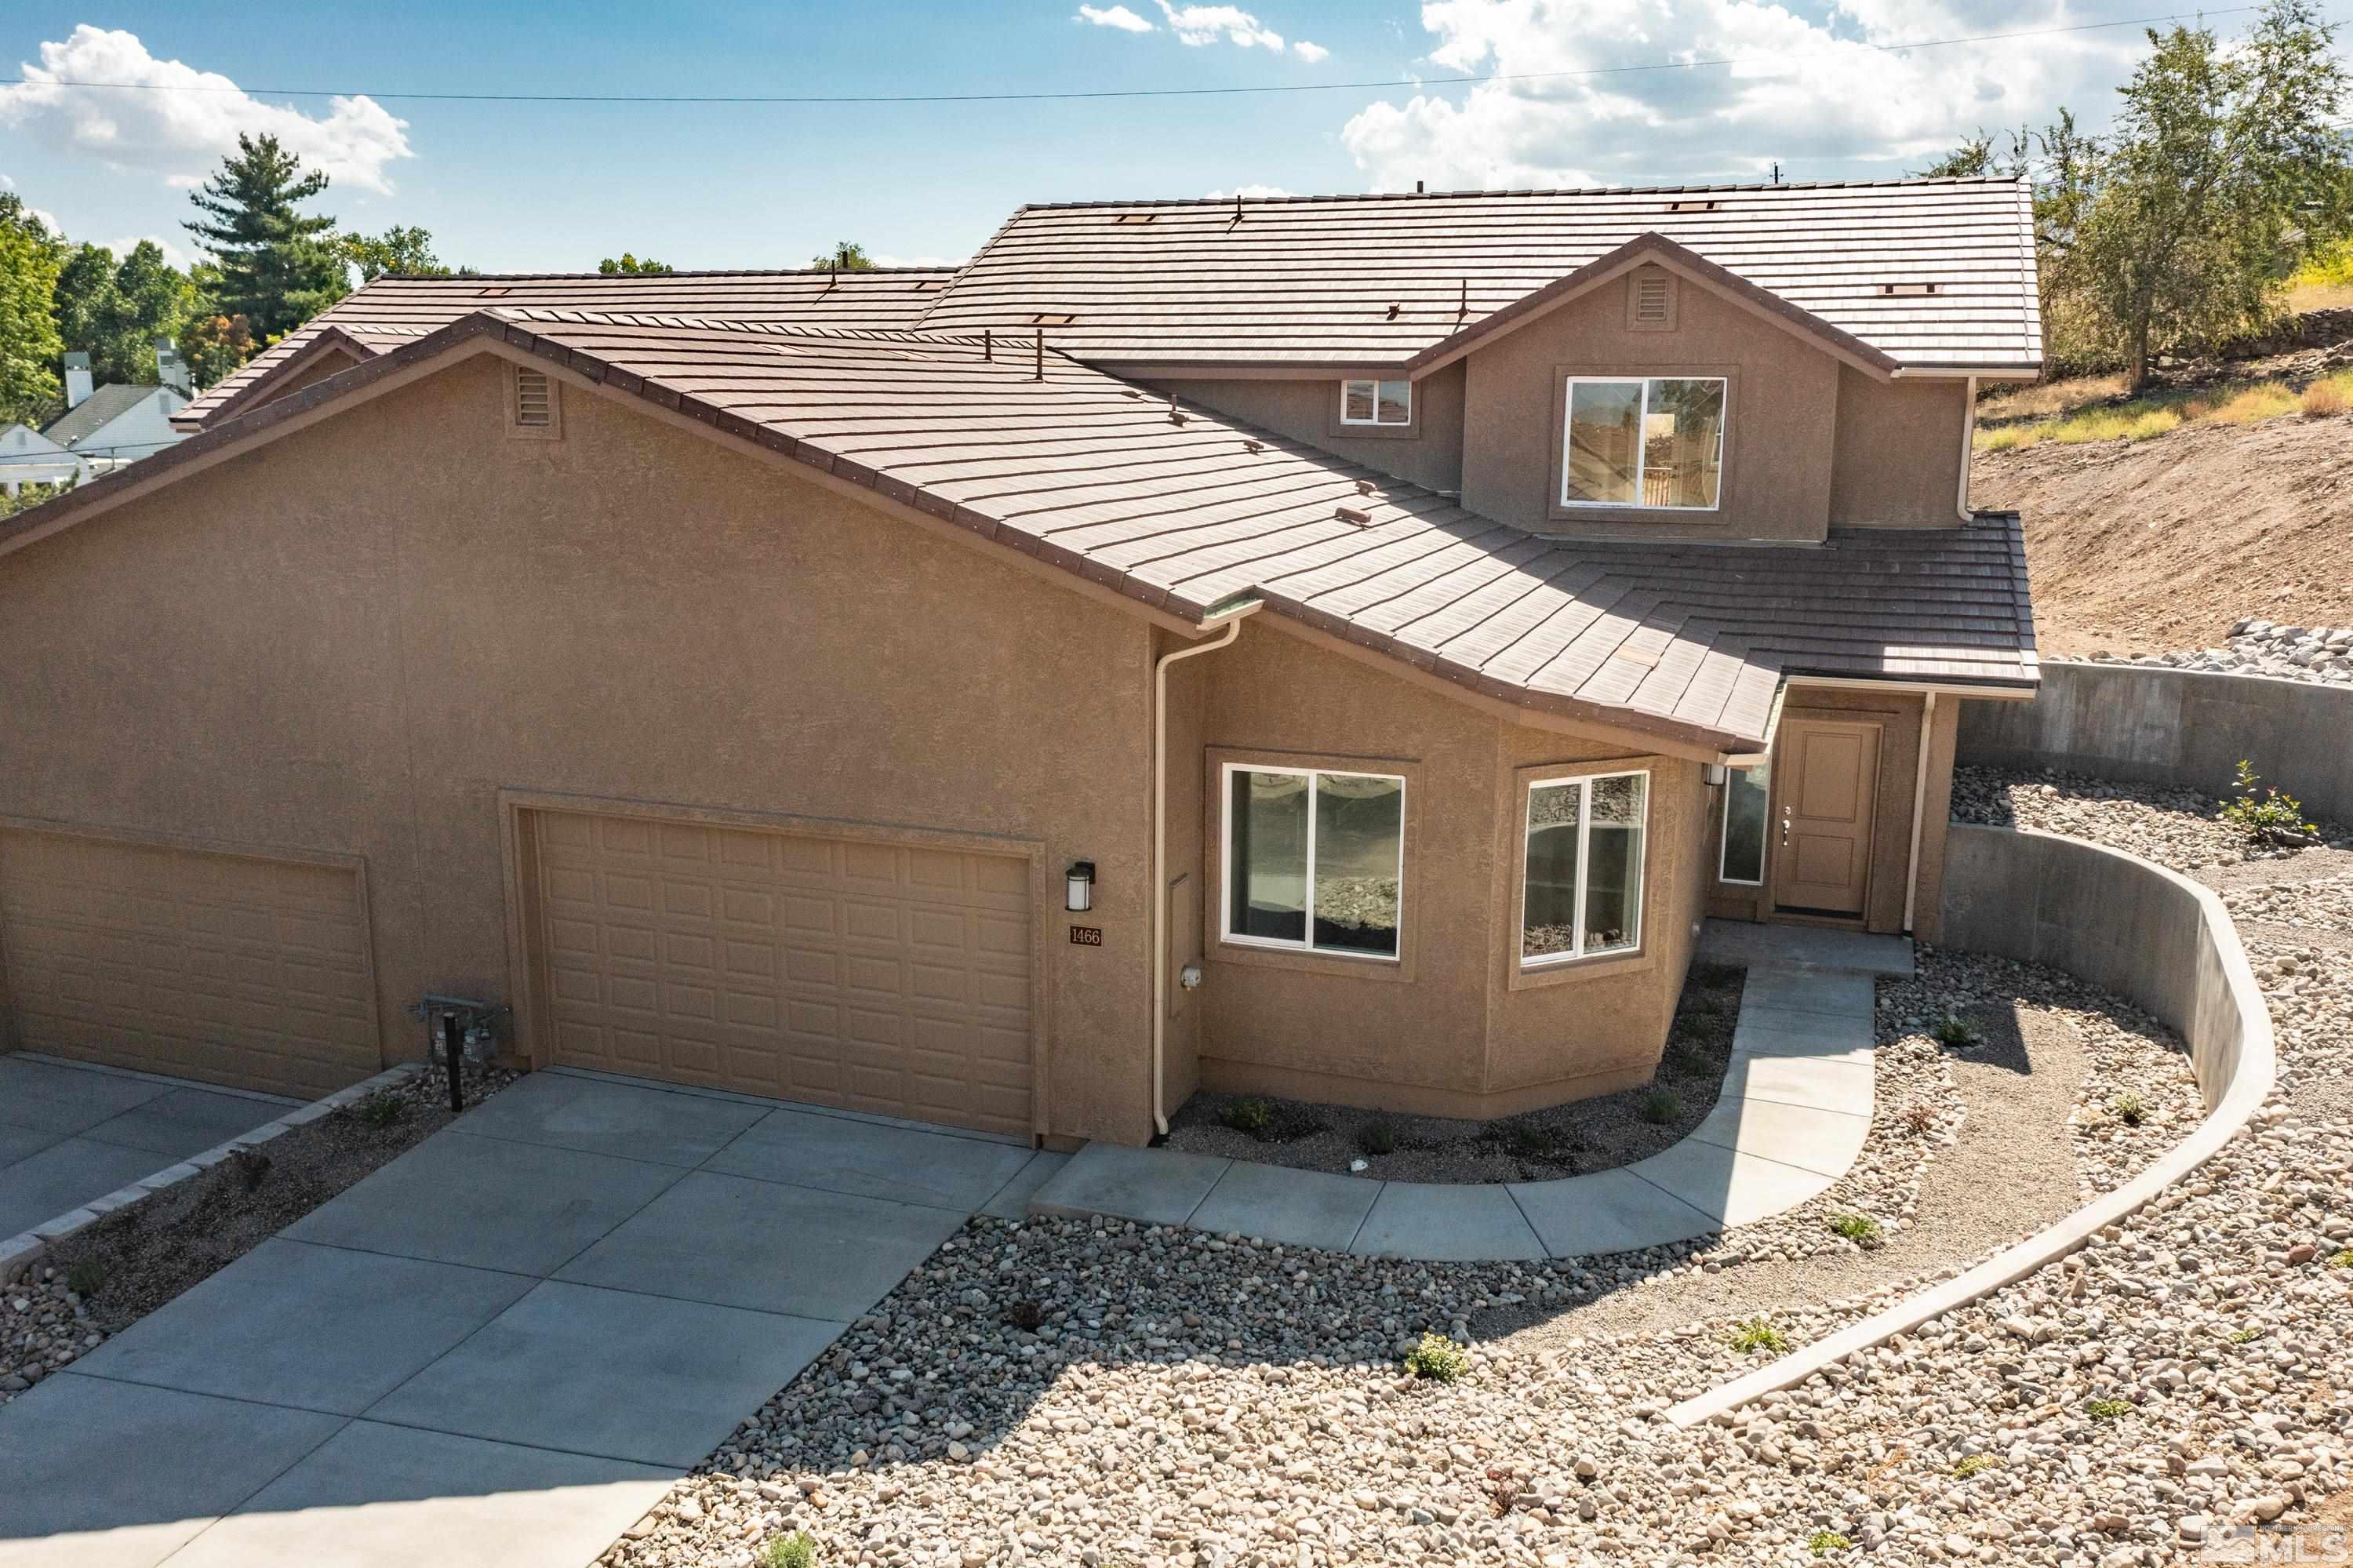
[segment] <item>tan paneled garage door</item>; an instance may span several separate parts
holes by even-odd
[[[1032,1130],[1030,863],[1023,858],[634,818],[535,811],[540,933],[554,1057],[566,1064],[1019,1135]]]
[[[379,1071],[379,1044],[358,874],[349,867],[198,852],[33,830],[0,828],[0,949],[18,1048],[248,1088],[315,1098]]]

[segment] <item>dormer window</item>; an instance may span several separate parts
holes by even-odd
[[[1408,427],[1411,422],[1411,382],[1408,379],[1347,379],[1342,383],[1341,422],[1344,426]]]

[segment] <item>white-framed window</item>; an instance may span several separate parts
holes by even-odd
[[[1402,895],[1403,777],[1229,763],[1224,767],[1225,886],[1222,935],[1229,943],[1394,960],[1398,956]]]
[[[1345,425],[1364,425],[1397,428],[1410,425],[1412,385],[1409,379],[1345,379],[1341,385],[1341,422]]]
[[[1729,769],[1725,790],[1719,880],[1726,884],[1762,885],[1768,821],[1769,763]]]
[[[1718,507],[1728,384],[1723,377],[1570,377],[1567,378],[1561,504],[1566,507],[1714,510]]]
[[[1640,770],[1535,781],[1528,790],[1521,914],[1523,969],[1547,966],[1595,956],[1632,951],[1641,945],[1649,772]]]

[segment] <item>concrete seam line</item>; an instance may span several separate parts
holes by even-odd
[[[1796,1385],[1826,1368],[1998,1290],[2086,1245],[2099,1230],[2135,1213],[2211,1159],[2242,1130],[2274,1086],[2277,1068],[2274,1039],[2267,1009],[2235,928],[2218,895],[2185,876],[2137,856],[2081,840],[2028,831],[2017,833],[2021,840],[2049,839],[2132,863],[2192,897],[2219,958],[2224,985],[2238,1012],[2241,1038],[2231,1082],[2214,1107],[2188,1138],[2128,1182],[1962,1274],[1724,1385],[1672,1406],[1665,1417],[1678,1428],[1689,1428],[1763,1396]]]

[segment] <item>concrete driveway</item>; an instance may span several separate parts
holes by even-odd
[[[280,1568],[433,1563],[438,1568],[580,1568],[976,1211],[1016,1216],[1060,1158],[980,1136],[561,1070],[533,1074],[0,1412],[0,1568]]]

